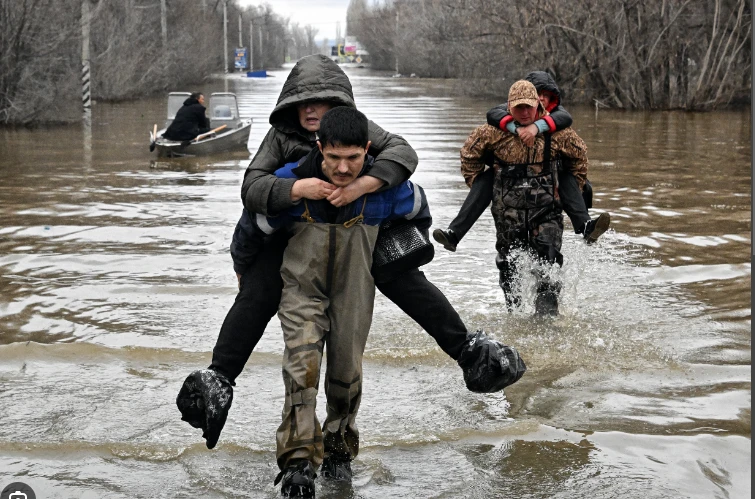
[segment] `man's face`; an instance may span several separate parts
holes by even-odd
[[[304,129],[310,132],[317,132],[320,127],[320,120],[325,113],[333,107],[328,101],[313,101],[298,104],[297,107],[299,122]]]
[[[198,98],[198,103],[202,105],[204,105],[205,101],[204,95],[200,94]]]
[[[520,125],[525,126],[532,124],[536,120],[537,116],[537,107],[531,106],[525,104],[521,104],[512,108],[511,111],[512,116]]]
[[[366,149],[359,146],[349,146],[326,144],[323,146],[318,140],[317,144],[323,156],[322,167],[323,172],[333,185],[340,187],[345,187],[354,181],[362,170],[365,156],[370,145],[368,141]]]

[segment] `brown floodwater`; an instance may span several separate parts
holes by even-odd
[[[436,259],[424,268],[428,278],[446,293],[471,330],[480,329],[519,349],[530,371],[504,393],[483,395],[466,392],[460,370],[423,331],[380,294],[364,361],[365,387],[359,418],[362,440],[352,487],[340,488],[318,481],[318,498],[576,498],[744,498],[751,493],[751,111],[705,113],[612,111],[570,106],[577,132],[586,140],[595,195],[593,215],[608,210],[612,228],[595,244],[588,247],[566,222],[561,316],[549,321],[533,318],[534,283],[524,278],[525,305],[510,315],[506,310],[494,263],[494,227],[487,212],[452,254],[436,246]],[[240,187],[249,152],[159,162],[148,150],[149,129],[164,122],[164,98],[93,106],[91,137],[83,126],[0,131],[0,488],[17,481],[29,484],[40,498],[277,497],[274,436],[283,402],[280,323],[274,319],[238,381],[231,411],[218,447],[209,452],[197,431],[181,421],[174,399],[188,372],[207,366],[220,325],[235,296],[236,281],[227,247],[241,210]],[[428,193],[435,226],[445,228],[468,193],[459,172],[459,148],[495,101],[452,96],[452,82],[407,78],[349,68],[357,104],[375,123],[410,140],[421,160],[413,179]],[[197,90],[236,92],[243,117],[254,118],[248,147],[253,154],[269,127],[267,120],[288,72],[281,69],[265,80],[233,76],[215,79]],[[325,413],[322,392],[317,412]]]

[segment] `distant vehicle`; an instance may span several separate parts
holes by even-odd
[[[183,141],[174,141],[166,139],[162,136],[175,117],[178,110],[183,106],[183,102],[191,95],[187,92],[172,92],[168,94],[167,117],[163,128],[157,131],[157,124],[150,134],[150,151],[157,149],[158,157],[185,157],[209,155],[223,152],[246,149],[253,119],[240,119],[236,95],[232,93],[211,93],[209,101],[210,132],[200,135],[193,140]]]

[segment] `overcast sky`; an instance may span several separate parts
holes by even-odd
[[[341,24],[341,34],[344,36],[346,24],[346,12],[350,0],[238,0],[239,5],[261,5],[266,3],[272,6],[273,11],[282,16],[290,18],[292,24],[298,22],[301,26],[309,24],[318,30],[317,41],[327,37],[331,42],[335,39],[338,20]]]

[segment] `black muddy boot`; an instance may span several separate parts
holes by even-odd
[[[192,372],[186,379],[180,390],[176,400],[177,406],[182,415],[181,419],[188,422],[192,427],[203,429],[202,437],[206,439],[206,448],[211,449],[216,445],[227,418],[228,412],[231,406],[233,397],[232,383],[223,375],[212,369],[205,369]]]
[[[303,459],[294,461],[286,468],[279,473],[274,482],[275,485],[282,481],[281,490],[281,497],[286,498],[306,499],[315,498],[315,485],[314,481],[317,476],[313,465],[308,461]]]
[[[452,252],[455,252],[459,241],[456,235],[453,230],[449,229],[445,231],[440,229],[435,229],[432,234],[434,239],[439,243],[442,244],[445,249]]]
[[[466,386],[470,391],[478,393],[493,393],[501,390],[519,380],[527,370],[526,365],[515,348],[505,345],[487,336],[482,330],[468,334],[466,343],[457,362],[462,369]]]
[[[352,478],[352,472],[349,458],[329,455],[324,458],[320,471],[323,478],[331,479],[336,481],[351,482]]]
[[[595,219],[585,223],[585,226],[582,232],[584,238],[588,244],[594,243],[609,227],[610,223],[610,213],[604,212]]]
[[[561,285],[558,283],[542,282],[538,284],[537,293],[535,304],[535,311],[536,315],[553,317],[558,315],[558,299]]]

